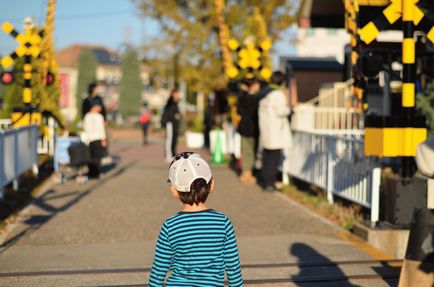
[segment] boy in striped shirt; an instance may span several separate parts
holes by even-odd
[[[177,155],[170,165],[168,182],[172,184],[170,189],[173,196],[183,202],[183,210],[166,220],[161,228],[157,243],[154,261],[151,272],[148,287],[159,287],[163,286],[180,287],[224,287],[224,274],[226,274],[229,287],[243,286],[237,244],[231,222],[224,214],[208,208],[205,203],[209,194],[214,188],[214,183],[209,165],[196,153],[184,152]],[[165,282],[166,276],[170,269],[171,274]]]

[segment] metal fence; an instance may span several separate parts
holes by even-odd
[[[333,203],[333,196],[338,196],[346,199],[371,209],[371,222],[376,223],[379,218],[379,193],[381,172],[376,159],[364,157],[364,151],[363,139],[351,136],[337,135],[329,135],[303,131],[294,131],[292,138],[292,146],[286,150],[286,154],[287,162],[284,166],[284,172],[302,180],[313,184],[327,190],[327,197],[330,203]]]
[[[38,126],[28,126],[19,128],[0,131],[0,197],[3,197],[3,187],[12,182],[14,183],[14,189],[18,189],[18,179],[20,175],[32,167],[34,172],[37,172],[37,152],[38,130]]]
[[[320,89],[319,95],[306,103],[301,103],[294,107],[294,114],[292,118],[292,129],[306,131],[316,131],[320,130],[327,131],[332,134],[335,129],[347,134],[363,130],[364,126],[364,119],[363,114],[359,109],[354,107],[355,103],[351,92],[352,80],[351,81],[323,84]]]

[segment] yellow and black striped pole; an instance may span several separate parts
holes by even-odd
[[[40,70],[40,76],[42,80],[40,83],[43,86],[40,90],[42,94],[46,96],[46,86],[49,85],[48,80],[49,70],[56,70],[57,66],[54,56],[53,34],[54,30],[54,21],[56,5],[56,0],[49,0],[47,4],[47,9],[45,22],[44,29],[43,41],[41,43],[41,58],[40,56],[42,62]]]
[[[415,104],[415,79],[416,75],[415,64],[415,52],[414,29],[414,25],[413,21],[414,17],[414,5],[413,0],[403,0],[402,5],[402,14],[403,32],[402,53],[403,73],[402,96],[402,106],[405,110],[408,113],[413,111]]]
[[[351,68],[351,73],[354,81],[351,94],[355,97],[355,103],[352,104],[357,107],[360,113],[363,106],[366,111],[367,107],[366,99],[363,98],[363,93],[362,82],[361,77],[356,68],[360,53],[360,41],[358,24],[359,20],[359,7],[358,0],[344,0],[345,7],[347,20],[346,23],[346,29],[350,36],[350,40],[351,52],[350,56]],[[365,103],[362,102],[365,101]]]
[[[402,28],[403,32],[402,51],[403,77],[402,80],[402,100],[401,104],[403,109],[403,113],[401,119],[401,125],[404,129],[407,128],[412,127],[412,120],[415,110],[415,88],[416,72],[415,61],[416,55],[415,51],[414,28],[414,0],[402,0]],[[405,178],[410,178],[413,173],[412,168],[413,157],[408,157],[404,156],[402,159],[402,176]],[[408,135],[404,132],[404,141],[411,140],[410,138],[413,134],[409,133]]]

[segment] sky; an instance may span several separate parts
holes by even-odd
[[[137,9],[130,0],[57,0],[54,38],[56,50],[64,48],[74,43],[89,44],[100,44],[116,50],[120,49],[123,43],[127,42],[133,45],[138,46],[151,40],[153,36],[158,35],[159,31],[158,24],[150,19],[141,18]],[[26,16],[34,16],[37,24],[43,24],[45,17],[46,7],[48,0],[0,0],[2,4],[0,9],[0,22],[10,21],[19,32],[23,32],[22,21]],[[11,54],[18,44],[9,36],[0,30],[0,55]],[[277,52],[274,58],[277,59],[278,55],[288,55],[294,53],[294,49],[289,43],[290,33],[285,33],[285,39],[275,45]]]

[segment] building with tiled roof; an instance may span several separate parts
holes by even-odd
[[[119,84],[121,76],[121,60],[118,53],[106,47],[100,46],[90,45],[74,44],[63,49],[57,52],[55,56],[59,69],[59,76],[61,88],[61,94],[60,105],[65,118],[71,122],[75,117],[77,112],[76,96],[77,90],[78,70],[78,66],[80,54],[84,48],[91,48],[94,53],[97,64],[97,71],[96,80],[100,83],[102,88],[101,92],[106,106],[110,114],[115,115],[119,106]],[[145,86],[149,80],[149,75],[147,67],[142,65],[142,78]],[[87,95],[82,95],[83,99]]]

